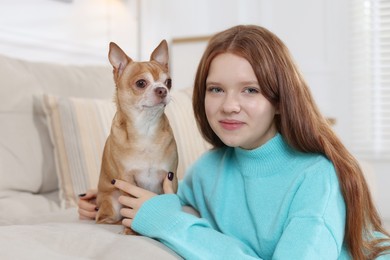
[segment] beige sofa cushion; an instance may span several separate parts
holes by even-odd
[[[92,188],[96,188],[101,164],[102,153],[107,136],[108,136],[112,119],[115,113],[115,107],[112,101],[100,99],[71,98],[48,95],[44,95],[43,102],[51,137],[54,147],[55,160],[59,181],[60,195],[62,206],[67,208],[72,206],[76,206],[77,195],[83,193]]]
[[[30,62],[18,60],[0,55],[0,181],[0,192],[4,190],[13,190],[33,192],[47,192],[58,188],[53,155],[53,147],[51,143],[43,112],[40,106],[41,102],[33,97],[40,96],[44,93],[50,93],[62,96],[105,98],[112,96],[114,89],[111,67],[79,66],[72,66]]]

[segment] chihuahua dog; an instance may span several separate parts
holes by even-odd
[[[119,211],[121,207],[117,199],[122,194],[110,183],[114,179],[121,179],[158,194],[163,193],[162,183],[169,172],[177,172],[178,158],[176,143],[168,120],[164,112],[165,107],[170,101],[171,80],[168,69],[168,48],[167,43],[164,39],[152,53],[149,62],[135,62],[117,45],[111,41],[108,56],[113,69],[113,74],[116,87],[115,99],[117,110],[112,122],[111,131],[106,141],[103,154],[100,176],[98,185],[97,204],[98,211],[96,218],[96,223],[119,224],[122,218]],[[124,234],[137,234],[130,228],[125,228]],[[177,178],[174,174],[173,185],[177,192]]]

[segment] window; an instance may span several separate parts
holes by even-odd
[[[352,94],[351,98],[352,102],[352,149],[357,156],[363,158],[379,160],[390,159],[390,0],[350,0],[351,40],[350,66],[351,72]]]

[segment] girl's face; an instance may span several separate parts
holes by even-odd
[[[245,59],[239,56],[229,53],[223,53],[215,57],[211,62],[208,76],[206,82],[205,110],[208,121],[211,127],[216,134],[227,146],[236,147],[240,147],[244,149],[253,149],[259,147],[273,137],[277,132],[274,120],[276,109],[261,93],[261,87],[249,62]]]

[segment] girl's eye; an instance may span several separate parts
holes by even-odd
[[[147,84],[147,82],[143,79],[139,79],[141,80],[136,81],[136,86],[139,88],[145,88]]]
[[[219,93],[224,91],[222,89],[218,87],[212,87],[214,86],[208,88],[208,90],[209,92],[214,93]]]
[[[244,92],[250,94],[255,94],[260,93],[260,90],[256,88],[252,87],[249,87],[245,89]]]
[[[171,89],[172,84],[172,80],[171,79],[167,79],[165,83],[165,84],[169,90],[170,89]]]

